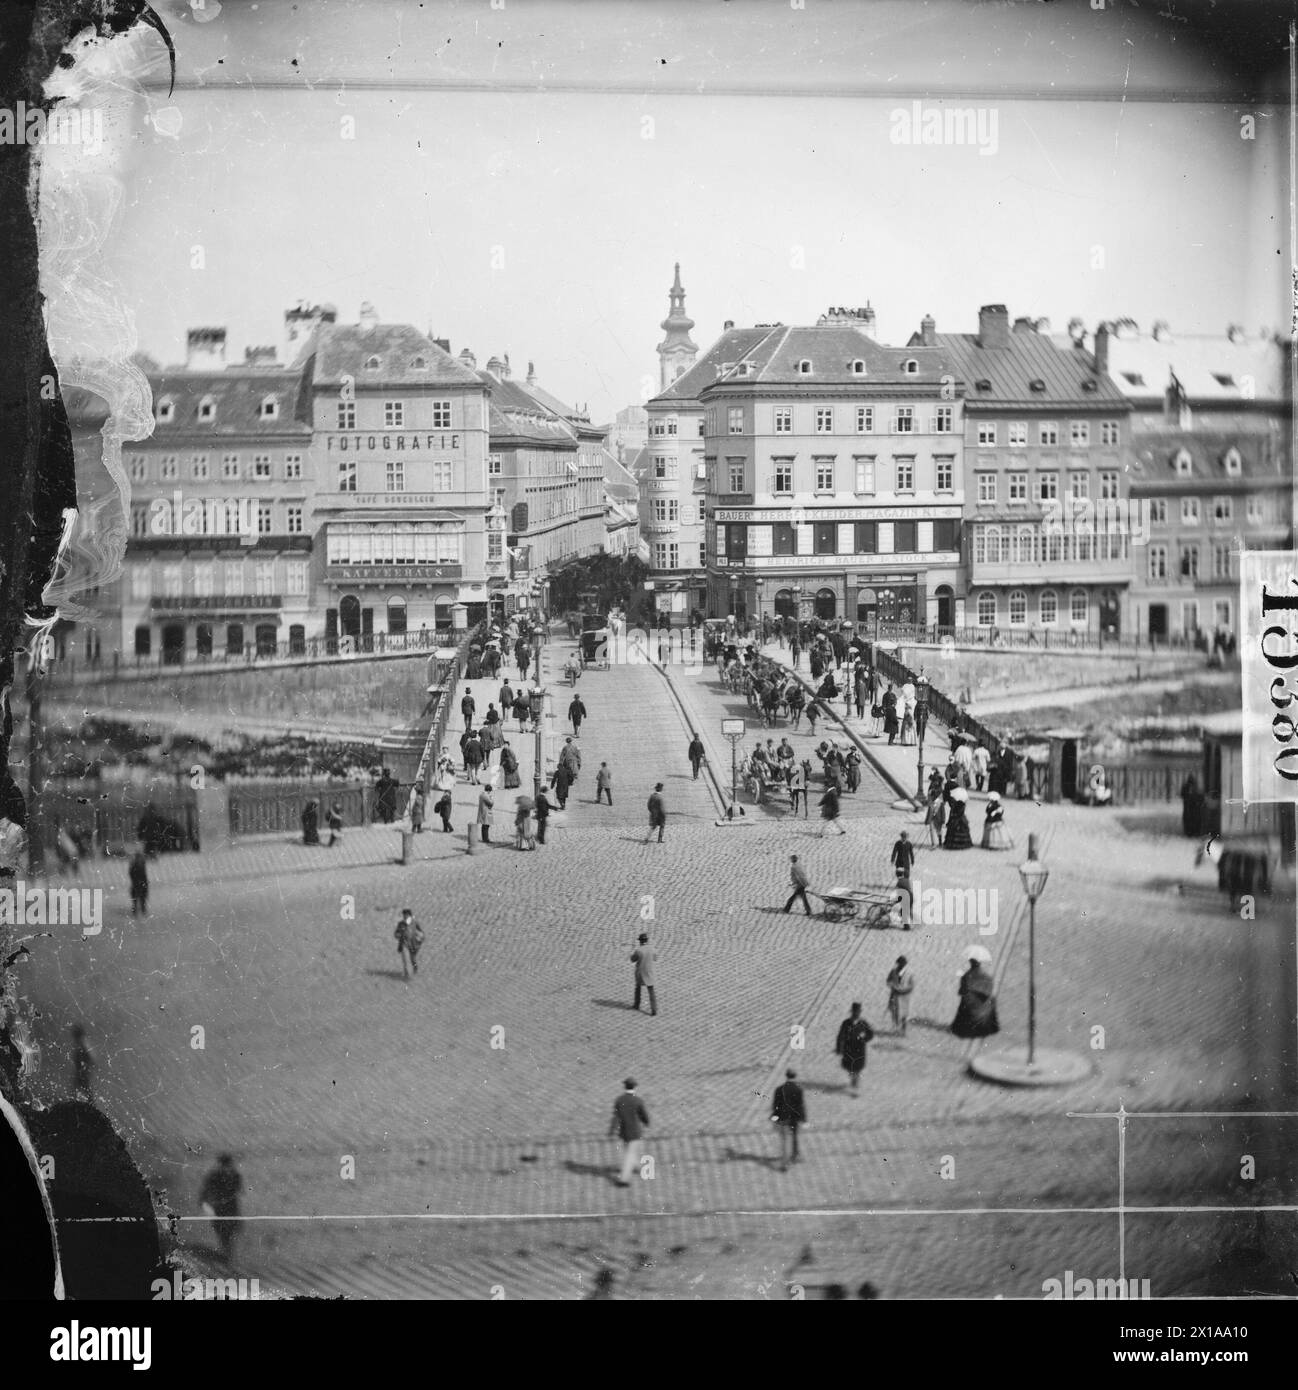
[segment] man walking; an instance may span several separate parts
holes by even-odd
[[[581,724],[587,713],[584,703],[579,694],[574,694],[568,710],[568,716],[573,729],[574,735],[579,737]]]
[[[658,783],[648,799],[647,806],[649,814],[649,832],[644,843],[649,844],[653,837],[654,830],[657,828],[658,842],[662,844],[666,820],[665,802],[662,795],[663,789],[663,783]]]
[[[597,795],[597,806],[603,797],[607,795],[609,807],[613,806],[611,790],[612,775],[607,762],[602,762],[596,775]]]
[[[772,1121],[778,1125],[781,1143],[780,1172],[787,1172],[790,1163],[799,1162],[798,1139],[798,1126],[808,1122],[803,1088],[797,1083],[797,1072],[788,1068],[785,1082],[777,1087],[773,1095]]]
[[[905,1037],[908,1017],[910,997],[916,981],[905,956],[899,956],[887,977],[886,982],[889,991],[888,1010],[896,1032],[900,1037]]]
[[[793,890],[785,905],[783,910],[786,914],[790,912],[794,902],[801,899],[807,916],[813,915],[807,896],[807,890],[809,883],[809,878],[797,855],[793,854],[791,858],[790,880]]]
[[[629,959],[635,964],[635,976],[634,1009],[639,1013],[642,989],[647,991],[650,1007],[651,1016],[657,1016],[654,965],[654,953],[647,934],[643,933],[638,938],[638,946]]]
[[[850,1092],[854,1099],[859,1095],[859,1078],[867,1063],[867,1044],[874,1036],[873,1029],[861,1015],[862,1005],[858,1002],[853,1002],[849,1017],[843,1020],[837,1035],[835,1051],[840,1058],[842,1067],[849,1073]]]
[[[911,923],[911,871],[915,858],[915,848],[909,839],[908,832],[902,831],[891,850],[890,861],[895,869],[898,889],[904,895],[901,904],[904,929],[909,930]]]
[[[491,786],[483,783],[478,802],[476,821],[480,839],[483,844],[490,844],[490,832],[494,814],[494,803]]]
[[[470,688],[466,687],[465,693],[461,702],[461,709],[464,720],[465,730],[472,728],[474,714],[476,710],[476,703]]]
[[[837,784],[831,780],[819,802],[823,824],[819,835],[823,838],[831,826],[840,836],[847,833],[839,822],[840,798]]]
[[[624,1091],[614,1102],[609,1136],[618,1136],[625,1146],[622,1165],[619,1176],[615,1181],[619,1187],[629,1187],[631,1175],[636,1169],[641,1155],[644,1131],[650,1123],[646,1108],[636,1093],[637,1083],[632,1077],[624,1081]]]
[[[536,798],[535,813],[537,828],[536,840],[539,845],[544,845],[546,841],[546,834],[551,807],[543,787]]]
[[[414,917],[411,909],[407,907],[403,909],[394,932],[398,951],[401,958],[404,977],[408,979],[418,973],[417,958],[425,938],[423,929]]]
[[[692,767],[694,780],[698,780],[700,773],[701,767],[705,759],[705,750],[697,732],[694,731],[687,751],[689,760]]]

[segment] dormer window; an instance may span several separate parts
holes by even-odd
[[[427,370],[427,365],[426,359],[422,356],[416,356],[411,363],[411,370]]]
[[[809,359],[800,359],[797,365],[797,373],[800,375],[808,375],[812,374],[812,361]]]
[[[866,366],[864,360],[858,358],[853,360],[849,365],[849,369],[853,375],[861,376],[865,374]]]
[[[156,416],[159,423],[171,423],[174,419],[174,402],[169,398],[164,398],[158,402]]]
[[[978,379],[975,383],[975,389],[981,393],[990,393],[991,389],[991,383],[989,379]]]
[[[1088,393],[1094,393],[1098,388],[1098,383],[1094,378],[1084,379],[1081,385],[1083,392]]]
[[[911,375],[918,374],[919,368],[918,360],[912,359],[907,359],[903,364],[903,370],[904,374]]]
[[[1038,378],[1030,380],[1029,387],[1033,393],[1044,393],[1046,389],[1046,385],[1043,379]]]
[[[260,407],[260,418],[267,420],[274,420],[279,418],[279,402],[276,396],[267,396],[262,399]]]
[[[1222,463],[1226,476],[1237,477],[1241,474],[1242,461],[1238,449],[1232,447],[1223,457]]]
[[[209,395],[202,398],[198,406],[197,413],[198,420],[202,422],[212,422],[216,416],[216,403],[215,398]]]
[[[1188,450],[1182,448],[1175,454],[1173,462],[1177,475],[1184,477],[1190,476],[1192,472],[1192,458]]]
[[[364,367],[365,370],[375,371],[379,369],[380,365],[380,358],[376,355],[372,355],[365,360]]]

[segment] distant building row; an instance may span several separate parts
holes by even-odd
[[[384,324],[366,303],[356,324],[341,324],[333,307],[298,307],[286,313],[287,366],[272,348],[249,348],[243,364],[226,364],[224,328],[191,330],[185,366],[149,372],[156,424],[150,438],[121,446],[131,497],[123,578],[95,598],[102,622],[84,632],[82,656],[108,658],[103,643],[126,659],[185,659],[304,648],[313,639],[396,637],[422,629],[443,630],[545,600],[549,573],[569,560],[607,550],[635,553],[639,543],[634,481],[606,449],[604,431],[538,386],[531,367],[524,383],[513,379],[508,358],[492,358],[481,371],[469,350],[452,357],[448,345],[404,324]],[[102,405],[82,397],[71,402],[82,493],[107,480],[99,464]]]
[[[702,358],[689,340],[678,266],[660,357],[663,389],[647,403],[647,442],[638,456],[642,524],[661,608],[745,617],[798,614],[900,627],[1027,629],[1083,639],[1199,640],[1236,630],[1240,549],[1288,547],[1292,541],[1292,406],[1287,345],[1270,337],[1173,338],[1162,324],[1143,336],[1129,320],[1100,326],[1090,344],[1079,321],[1063,336],[994,304],[981,309],[977,334],[941,334],[930,316],[901,348],[876,341],[874,309],[830,309],[813,327],[727,325]]]

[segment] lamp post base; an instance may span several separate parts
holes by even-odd
[[[1086,1055],[1037,1047],[1032,1065],[1028,1064],[1026,1047],[990,1050],[982,1049],[969,1061],[969,1072],[983,1080],[1006,1086],[1046,1087],[1076,1084],[1095,1073],[1095,1065]]]

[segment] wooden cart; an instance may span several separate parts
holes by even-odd
[[[896,886],[840,886],[832,887],[819,895],[825,903],[824,916],[831,921],[853,920],[858,927],[886,928],[893,925],[893,913],[901,898]]]

